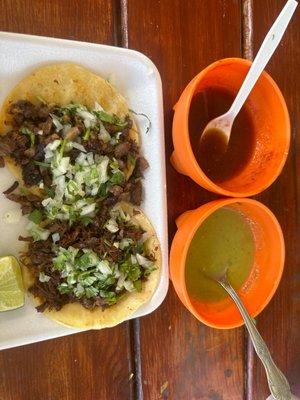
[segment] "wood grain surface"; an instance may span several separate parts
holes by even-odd
[[[268,394],[264,372],[257,361],[243,328],[229,331],[214,330],[196,322],[181,304],[171,286],[167,298],[160,308],[149,316],[105,331],[84,333],[0,352],[0,400],[179,400],[265,400]],[[0,30],[34,34],[126,46],[143,52],[155,62],[161,74],[163,84],[167,165],[169,241],[175,233],[175,218],[184,211],[194,208],[217,197],[200,188],[188,178],[178,174],[170,165],[168,161],[172,151],[171,128],[173,113],[172,109],[185,85],[205,66],[218,59],[231,56],[244,56],[250,58],[255,55],[264,36],[286,0],[84,0],[0,0]],[[272,209],[282,225],[286,240],[287,249],[286,266],[282,282],[272,302],[258,318],[258,326],[271,349],[275,360],[290,380],[294,394],[300,395],[300,255],[297,251],[300,237],[300,215],[299,210],[300,186],[297,172],[300,168],[300,139],[297,133],[300,116],[300,79],[299,75],[300,57],[299,42],[299,10],[276,54],[267,69],[277,82],[284,93],[291,116],[292,128],[292,140],[289,158],[282,174],[269,190],[257,197]]]
[[[258,320],[258,328],[268,343],[278,365],[285,373],[290,383],[293,392],[300,397],[300,256],[299,247],[300,241],[299,206],[300,140],[299,136],[300,106],[300,78],[299,74],[300,64],[300,10],[298,9],[277,51],[266,69],[271,75],[279,86],[286,100],[290,115],[292,134],[290,151],[288,159],[283,171],[278,180],[269,189],[257,198],[271,208],[279,220],[285,237],[286,249],[286,258],[284,274],[281,283],[277,292],[267,309],[261,315]],[[286,0],[268,0],[263,2],[259,1],[253,1],[253,27],[254,55],[256,53],[267,31],[284,5]],[[255,358],[251,377],[252,399],[264,399],[269,393],[261,364]]]
[[[156,2],[156,8],[151,0],[143,1],[143,7],[139,0],[129,0],[128,5],[128,46],[144,53],[152,59],[161,73],[164,96],[166,146],[168,195],[168,209],[170,242],[175,232],[175,218],[186,210],[195,208],[216,197],[195,184],[192,180],[177,173],[168,162],[172,149],[171,129],[173,114],[172,109],[186,84],[207,65],[221,58],[232,56],[240,56],[241,28],[240,2],[236,1],[164,1]],[[244,336],[243,329],[220,332],[200,325],[184,308],[171,287],[167,299],[157,311],[151,315],[141,319],[141,350],[144,400],[159,399],[162,390],[164,399],[207,399],[242,400],[244,395]],[[168,387],[164,389],[167,381]]]

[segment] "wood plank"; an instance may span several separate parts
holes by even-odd
[[[300,217],[299,210],[300,188],[299,184],[300,150],[299,124],[300,120],[300,79],[299,75],[300,55],[299,47],[300,35],[299,25],[300,21],[300,14],[298,9],[280,45],[266,69],[276,81],[284,94],[290,114],[292,129],[292,137],[290,153],[285,167],[282,174],[269,190],[257,197],[271,208],[280,221],[285,236],[286,248],[286,262],[282,281],[276,294],[271,303],[258,319],[258,327],[269,346],[276,362],[286,375],[291,385],[293,393],[300,396],[300,343],[300,276],[299,272],[300,262],[299,244],[300,240]],[[263,1],[253,0],[253,11],[254,55],[255,55],[266,33],[284,5],[286,0],[267,0]],[[265,399],[269,392],[263,368],[255,356],[252,375],[251,399]]]
[[[86,0],[83,2],[79,0],[53,0],[49,1],[45,0],[0,0],[0,30],[7,31],[70,39],[109,44],[114,44],[113,17],[113,12],[112,1],[100,0]]]
[[[89,332],[0,352],[0,400],[28,400],[39,399],[48,400],[99,399],[103,400],[116,399],[133,399],[133,380],[128,381],[132,371],[131,354],[131,343],[129,322],[115,328],[109,330]],[[87,0],[83,2],[79,0],[44,0],[0,0],[0,30],[49,36],[110,44],[114,44],[113,13],[112,2],[103,0]]]
[[[184,2],[179,0],[148,1],[131,0],[123,3],[123,17],[128,13],[128,19],[124,25],[128,24],[128,43],[129,47],[143,52],[155,62],[161,74],[163,84],[164,98],[168,192],[168,204],[170,241],[175,233],[175,218],[183,211],[194,208],[216,197],[203,190],[186,177],[175,172],[168,161],[172,151],[171,126],[173,114],[172,108],[184,87],[192,77],[208,64],[218,59],[231,56],[240,56],[241,27],[241,2],[233,0],[226,1],[216,0],[192,0]],[[145,400],[168,399],[181,399],[240,400],[244,398],[244,330],[220,331],[210,329],[199,323],[183,308],[171,286],[167,299],[155,313],[140,320],[143,391]]]
[[[131,371],[129,340],[127,324],[99,332],[96,331],[73,335],[66,337],[7,350],[0,352],[0,400],[68,400],[81,399],[85,400],[96,399],[106,400],[115,399],[131,399],[131,382],[129,378]]]

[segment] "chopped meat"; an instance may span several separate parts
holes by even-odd
[[[139,180],[133,184],[130,190],[130,198],[132,203],[136,205],[140,205],[142,201],[142,185],[141,180]]]
[[[98,296],[97,297],[88,299],[89,298],[84,298],[80,299],[80,303],[86,308],[90,310],[91,310],[97,307],[101,307],[103,309],[107,307],[105,300]]]
[[[52,183],[52,175],[49,169],[47,168],[43,168],[41,172],[43,179],[44,185],[49,188],[51,187]]]
[[[44,140],[45,145],[46,145],[54,141],[55,140],[61,139],[60,138],[60,136],[58,134],[54,133],[55,134],[51,134],[51,135],[46,137]]]
[[[34,105],[34,104],[27,100],[20,100],[12,104],[9,108],[8,112],[13,115],[13,120],[14,118],[15,125],[21,125],[25,120],[29,120],[33,121],[38,120],[45,120],[48,118],[50,110],[46,105],[42,104],[39,106]]]
[[[118,164],[120,169],[123,170],[125,169],[126,165],[126,164],[123,160],[119,159],[117,159]]]
[[[79,152],[81,151],[75,148],[73,148],[68,152],[68,156],[70,157],[71,162],[75,162],[76,159],[81,152]]]
[[[109,193],[110,191],[115,197],[119,197],[123,192],[124,188],[118,185],[115,185],[113,186],[109,189]]]
[[[50,111],[49,107],[44,104],[39,105],[41,106],[36,106],[37,114],[37,116],[39,119],[47,121],[47,120],[49,116]]]
[[[67,133],[66,135],[66,139],[70,141],[74,141],[80,134],[80,130],[76,125],[75,127],[71,128],[70,129]]]
[[[66,248],[75,244],[77,240],[80,235],[84,235],[84,234],[81,229],[78,226],[73,229],[71,228],[72,229],[67,232],[64,232],[63,236],[62,237],[59,242],[59,245]]]
[[[8,189],[3,192],[3,194],[7,195],[13,192],[19,185],[18,181],[15,181]]]
[[[144,232],[139,229],[129,228],[125,228],[123,231],[123,237],[128,238],[130,238],[137,241],[141,240],[143,233]]]
[[[80,133],[84,132],[85,128],[85,126],[81,118],[77,116],[74,117],[73,125],[77,127],[79,129]]]
[[[115,149],[114,152],[116,158],[121,158],[126,155],[129,151],[131,147],[131,144],[128,142],[121,142],[123,143],[118,144]]]
[[[34,160],[39,161],[43,161],[44,159],[44,154],[45,156],[44,151],[45,145],[43,143],[39,143],[37,147],[36,148],[34,156]]]
[[[11,193],[10,193],[5,196],[10,200],[16,202],[20,204],[23,215],[28,214],[37,208],[40,208],[40,199],[36,196],[32,195],[28,196],[27,197],[22,195]]]
[[[3,157],[7,156],[12,154],[15,149],[17,145],[17,144],[10,135],[1,135],[0,138],[0,156]]]
[[[119,199],[112,195],[109,195],[109,196],[105,198],[103,202],[105,205],[110,207],[116,204],[118,200]]]
[[[22,171],[22,175],[24,182],[26,186],[31,186],[36,185],[42,180],[42,176],[39,167],[31,163],[29,163],[23,167]]]
[[[33,238],[31,237],[24,237],[20,235],[19,234],[18,240],[20,241],[29,242],[33,242]]]
[[[119,200],[120,201],[129,202],[130,200],[130,193],[128,192],[123,192],[119,197],[118,201]]]
[[[62,235],[68,230],[69,226],[67,222],[65,221],[54,221],[56,222],[51,222],[51,224],[49,225],[47,225],[47,229],[52,233],[58,233]]]
[[[32,158],[35,154],[35,149],[32,147],[24,151],[24,155],[28,158]]]
[[[43,135],[47,136],[48,135],[51,133],[51,129],[52,129],[53,122],[51,117],[48,117],[46,121],[44,123],[40,124],[40,127],[43,132]]]
[[[149,164],[147,160],[143,157],[139,157],[137,160],[137,168],[141,171],[139,172],[144,172],[149,166]]]

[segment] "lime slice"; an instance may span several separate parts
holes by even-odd
[[[12,256],[8,256],[0,258],[0,311],[5,311],[14,309],[20,307],[24,305],[24,291],[23,287],[22,276],[20,266],[16,258]]]

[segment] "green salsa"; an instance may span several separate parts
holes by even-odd
[[[229,281],[235,289],[239,289],[246,280],[253,264],[255,246],[253,234],[250,226],[242,213],[228,207],[223,207],[211,214],[201,225],[198,229],[193,238],[187,254],[185,275],[187,290],[190,296],[195,299],[202,301],[212,302],[221,300],[225,298],[227,294],[220,284],[214,281],[224,273],[227,267],[227,274]]]

